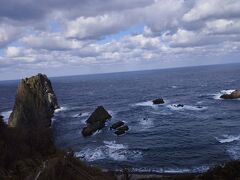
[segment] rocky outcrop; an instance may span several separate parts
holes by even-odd
[[[38,75],[28,78],[23,79],[19,85],[17,89],[15,102],[13,110],[11,114],[8,122],[11,127],[22,127],[27,128],[38,127],[36,128],[49,127],[51,124],[51,119],[53,116],[55,109],[59,108],[57,100],[50,81],[47,76],[42,74],[38,74]]]
[[[120,135],[125,134],[129,129],[129,127],[122,121],[117,121],[116,123],[112,124],[112,127],[111,125],[110,129],[114,129],[116,131],[114,133],[119,136]]]
[[[236,90],[231,93],[229,94],[224,94],[220,96],[220,98],[225,99],[236,99],[240,98],[240,90]]]
[[[130,128],[126,125],[124,125],[122,126],[117,128],[117,129],[114,133],[117,135],[121,135],[126,133],[129,129]]]
[[[165,101],[161,98],[157,98],[159,99],[156,99],[151,102],[154,102],[152,103],[156,105],[159,104],[163,104],[164,102]]]
[[[112,129],[116,129],[124,125],[124,122],[122,121],[117,121],[116,123],[112,124],[113,125],[109,128]]]
[[[90,136],[95,132],[98,130],[103,129],[101,128],[105,127],[105,123],[109,118],[110,120],[112,116],[105,110],[103,106],[100,106],[96,108],[96,109],[86,121],[87,125],[87,126],[83,128],[82,133],[83,137]]]

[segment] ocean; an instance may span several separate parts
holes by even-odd
[[[218,65],[168,69],[117,73],[50,78],[61,108],[55,112],[52,125],[56,145],[64,149],[72,148],[76,156],[90,164],[106,169],[117,170],[128,168],[133,171],[144,172],[167,173],[196,172],[202,172],[215,165],[234,159],[240,159],[240,100],[223,100],[219,98],[221,94],[240,88],[240,64],[231,64],[227,65]],[[111,120],[107,122],[106,127],[92,136],[85,138],[81,135],[81,130],[85,125],[85,121],[98,105],[103,105],[112,116]],[[19,81],[0,81],[0,111],[6,122],[14,103],[16,89]],[[121,136],[116,136],[109,126],[119,120],[124,121],[130,128],[128,132]],[[154,105],[150,101],[160,97],[164,98],[165,104],[161,105]],[[178,104],[183,104],[183,107],[174,107]]]

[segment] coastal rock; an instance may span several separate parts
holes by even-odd
[[[177,107],[184,107],[184,105],[182,104],[175,104],[172,106]]]
[[[101,128],[105,127],[105,123],[109,118],[110,120],[112,116],[105,110],[103,106],[100,106],[96,108],[96,109],[87,120],[87,122],[86,120],[87,126],[82,129],[82,134],[84,137],[89,136],[90,136],[95,132],[98,130],[103,129]]]
[[[154,105],[155,103],[156,105],[159,104],[163,104],[164,102],[165,101],[161,98],[157,98],[159,99],[156,99],[152,101]]]
[[[0,133],[1,131],[1,130],[4,126],[5,128],[6,123],[5,125],[3,118],[4,118],[1,114],[0,117]]]
[[[119,121],[115,123],[109,128],[112,129],[116,129],[124,125],[124,122],[123,121]]]
[[[93,135],[93,133],[94,133],[99,130],[100,130],[105,127],[105,123],[103,122],[97,122],[95,123],[90,125],[89,123],[86,127],[84,127],[82,131],[82,135],[85,137]]]
[[[96,109],[87,120],[86,123],[91,124],[93,124],[97,122],[106,122],[106,120],[111,119],[112,116],[105,110],[103,106],[98,106]]]
[[[129,127],[127,125],[123,125],[125,126],[122,126],[116,129],[119,131],[128,131],[129,129]]]
[[[56,96],[54,92],[50,81],[47,76],[42,74],[38,74],[38,75],[28,78],[23,79],[19,85],[17,89],[15,103],[11,114],[8,122],[11,127],[22,127],[27,128],[38,127],[36,128],[49,127],[51,124],[51,119],[53,116],[55,109],[59,108]]]
[[[125,126],[122,126],[118,128],[117,129],[114,133],[117,135],[121,135],[127,133],[125,132],[129,130],[129,127],[127,125],[123,125]]]
[[[220,96],[220,98],[225,99],[236,99],[240,98],[240,90],[236,90],[231,93],[229,94],[224,94]]]

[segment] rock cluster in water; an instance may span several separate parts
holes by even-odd
[[[224,94],[220,96],[220,98],[225,99],[235,99],[240,98],[240,90],[236,90],[231,93],[229,94]]]
[[[22,127],[27,128],[38,127],[36,128],[49,127],[51,124],[51,119],[53,116],[55,109],[59,108],[56,96],[54,92],[50,81],[47,76],[42,74],[38,74],[38,75],[23,79],[19,85],[17,89],[15,102],[13,110],[9,118],[9,122],[8,122],[11,127]]]
[[[116,130],[114,133],[117,135],[121,135],[127,133],[125,132],[129,130],[129,127],[126,125],[125,124],[123,121],[117,121],[116,123],[112,124],[113,125],[109,128],[112,129]]]
[[[103,129],[101,128],[105,127],[105,123],[107,120],[112,118],[112,116],[105,110],[103,106],[98,106],[96,109],[86,121],[87,125],[87,126],[82,129],[82,134],[84,137],[89,136],[90,136],[97,131]]]

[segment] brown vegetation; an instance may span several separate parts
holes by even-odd
[[[0,117],[0,179],[15,179],[19,180],[24,179],[53,180],[57,179],[58,180],[64,179],[71,180],[76,180],[80,179],[93,180],[93,179],[100,180],[102,179],[107,180],[113,179],[109,175],[102,172],[98,169],[87,166],[82,162],[74,157],[74,153],[70,152],[65,152],[60,150],[55,147],[52,138],[51,129],[47,128],[36,129],[9,128],[3,121]]]

